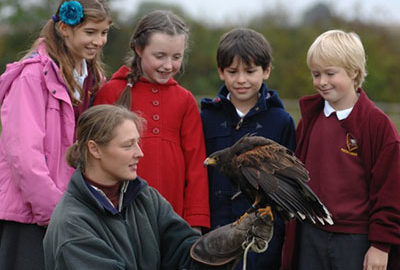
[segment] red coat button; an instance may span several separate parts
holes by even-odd
[[[152,91],[154,93],[158,93],[159,90],[155,88],[152,88],[151,92]]]
[[[155,100],[152,102],[153,106],[159,106],[160,102],[157,100]]]
[[[156,114],[152,116],[153,120],[158,121],[160,118],[161,117],[157,114]]]
[[[154,132],[152,133],[156,135],[159,134],[160,131],[159,128],[153,128],[152,132]]]

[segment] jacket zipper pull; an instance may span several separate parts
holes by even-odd
[[[243,123],[244,119],[244,117],[242,117],[239,122],[238,122],[236,126],[236,130],[239,130],[241,127]]]

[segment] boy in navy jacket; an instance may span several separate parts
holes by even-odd
[[[281,144],[294,151],[295,145],[295,128],[293,119],[285,109],[276,91],[268,89],[263,81],[268,79],[271,71],[271,49],[267,40],[259,33],[250,29],[239,28],[226,33],[222,37],[217,52],[217,62],[219,75],[224,84],[220,89],[216,98],[212,99],[206,98],[201,101],[201,113],[206,143],[206,151],[208,155],[215,151],[231,146],[246,134],[252,134],[269,138]],[[242,195],[232,198],[238,191],[238,187],[232,185],[231,181],[213,168],[209,168],[210,207],[211,221],[211,230],[237,220],[252,204]],[[247,262],[247,269],[279,269],[280,265],[282,245],[285,231],[283,221],[275,215],[274,235],[266,252],[260,254],[250,253]],[[241,262],[235,269],[242,269]]]

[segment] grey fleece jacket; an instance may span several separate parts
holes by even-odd
[[[131,270],[186,269],[215,269],[198,264],[191,260],[189,253],[191,245],[199,238],[199,234],[195,231],[179,216],[175,213],[169,203],[154,189],[148,186],[146,182],[139,178],[129,182],[124,190],[122,207],[121,211],[116,210],[104,197],[84,180],[81,172],[78,168],[72,177],[67,190],[54,211],[44,239],[45,262],[47,270],[72,269],[94,269],[98,270],[127,269]]]

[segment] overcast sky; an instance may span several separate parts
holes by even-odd
[[[400,0],[161,0],[157,1],[165,4],[172,3],[181,6],[184,11],[193,18],[210,22],[220,23],[225,22],[245,22],[248,18],[266,10],[281,7],[294,17],[297,17],[310,7],[319,2],[327,3],[334,10],[336,14],[340,14],[345,18],[358,18],[371,21],[391,24],[392,23],[400,24]],[[113,7],[129,12],[134,12],[135,8],[141,3],[150,0],[114,0],[110,2]]]

